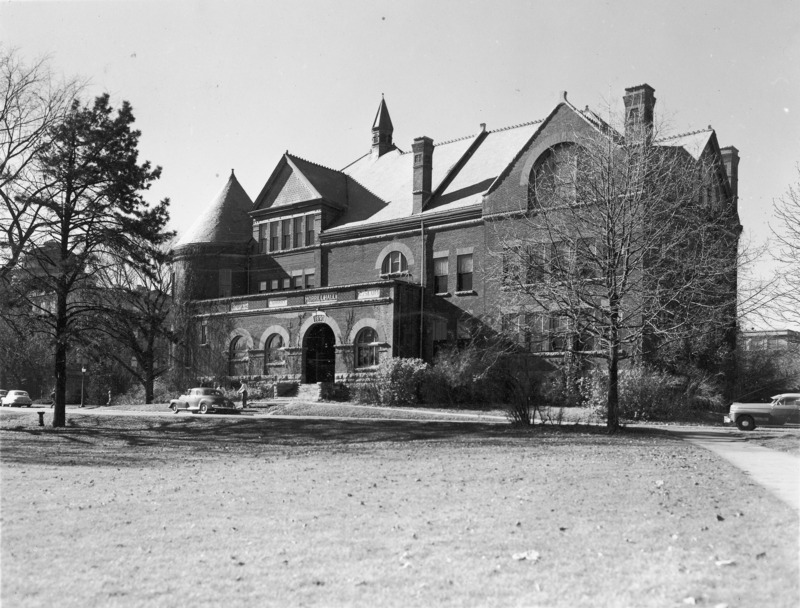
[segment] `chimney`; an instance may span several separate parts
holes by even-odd
[[[428,137],[420,137],[415,139],[412,145],[413,157],[413,213],[418,214],[422,212],[424,205],[431,193],[432,177],[432,157],[434,149],[432,139]]]
[[[722,158],[730,184],[732,193],[732,201],[735,207],[738,203],[738,175],[739,153],[738,149],[733,146],[729,146],[721,149]]]
[[[654,117],[654,106],[656,101],[653,88],[646,84],[626,88],[623,99],[625,107],[625,138],[628,143],[649,143],[652,137]]]

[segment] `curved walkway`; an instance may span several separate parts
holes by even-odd
[[[666,427],[667,431],[690,442],[713,452],[743,471],[758,483],[794,509],[800,511],[800,458],[790,454],[755,445],[735,435],[730,429],[718,428],[676,427]]]

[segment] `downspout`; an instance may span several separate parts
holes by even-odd
[[[424,305],[425,283],[426,272],[425,261],[425,247],[424,224],[424,220],[421,216],[420,221],[421,248],[420,255],[421,264],[420,265],[420,282],[421,286],[420,309],[419,334],[419,358],[424,359],[423,353],[424,347]]]

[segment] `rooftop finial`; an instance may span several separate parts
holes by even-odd
[[[378,157],[390,151],[394,148],[392,141],[393,127],[383,93],[372,127],[372,153]]]
[[[231,177],[235,177],[234,169],[232,167],[231,172]]]
[[[559,94],[559,103],[567,103],[567,91],[561,91]]]

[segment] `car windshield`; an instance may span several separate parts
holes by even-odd
[[[27,396],[27,392],[23,391],[11,391],[10,394],[16,396]]]

